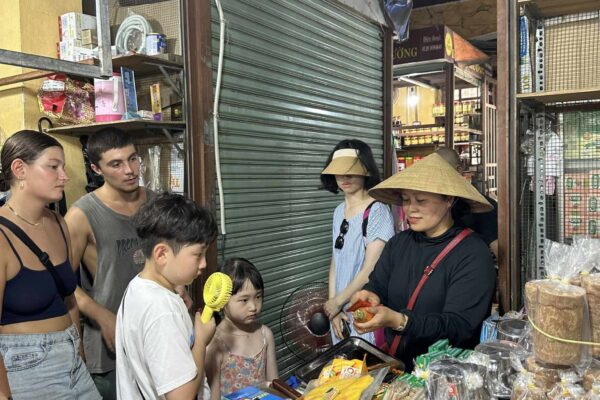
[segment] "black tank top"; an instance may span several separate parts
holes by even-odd
[[[20,265],[18,273],[5,284],[2,314],[0,324],[5,325],[17,323],[42,320],[65,315],[68,311],[64,302],[59,293],[52,276],[48,270],[35,270],[25,266],[14,246],[4,231],[0,229],[18,260]],[[69,295],[75,291],[77,281],[68,258],[63,263],[54,266]],[[68,247],[65,235],[57,216],[55,215],[59,227],[68,253]]]

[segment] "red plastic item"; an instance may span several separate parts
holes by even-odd
[[[347,311],[352,311],[352,312],[357,310],[360,308],[368,308],[373,307],[373,305],[367,301],[363,300],[359,300],[348,308]]]

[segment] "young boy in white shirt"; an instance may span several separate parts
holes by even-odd
[[[175,194],[162,194],[142,206],[133,219],[146,259],[143,271],[130,282],[118,310],[116,326],[116,353],[117,397],[124,400],[163,399],[171,400],[186,399],[195,399],[204,375],[204,361],[207,347],[215,332],[214,318],[204,325],[200,321],[200,312],[196,313],[193,325],[182,298],[174,291],[176,286],[190,284],[206,266],[206,250],[217,234],[216,222],[210,212],[190,200]]]

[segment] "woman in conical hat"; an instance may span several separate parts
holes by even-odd
[[[412,361],[416,356],[427,352],[429,346],[437,340],[447,338],[452,346],[463,348],[472,348],[478,343],[481,324],[490,313],[492,296],[495,286],[495,272],[489,250],[483,240],[474,233],[455,223],[451,211],[460,201],[469,206],[472,212],[481,212],[489,210],[491,206],[484,197],[453,168],[437,154],[432,154],[384,181],[369,191],[370,195],[376,199],[392,204],[402,204],[411,229],[398,234],[387,243],[366,285],[351,300],[351,304],[360,300],[368,302],[373,306],[367,309],[375,316],[366,323],[354,323],[358,332],[367,332],[384,327],[389,351],[404,362],[407,370],[412,370]],[[439,256],[438,264],[433,261]]]
[[[335,343],[342,339],[342,320],[349,321],[349,314],[342,312],[342,308],[354,293],[361,289],[366,282],[387,241],[394,235],[394,226],[393,217],[388,206],[380,202],[374,203],[375,199],[368,195],[368,190],[381,182],[379,172],[370,148],[367,144],[359,140],[347,139],[338,143],[330,154],[321,175],[321,180],[323,188],[333,193],[343,192],[344,200],[337,207],[334,212],[332,228],[332,255],[329,274],[329,300],[325,305],[325,311],[331,321],[332,328],[332,338]],[[375,344],[375,335],[370,332],[361,336],[368,341]],[[357,336],[357,332],[352,328],[350,334]],[[365,222],[365,213],[369,216]]]

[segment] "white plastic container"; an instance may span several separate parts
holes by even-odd
[[[125,106],[122,81],[120,74],[114,72],[112,77],[106,80],[98,79],[94,79],[95,95],[95,118],[96,122],[107,122],[121,120],[125,112]]]

